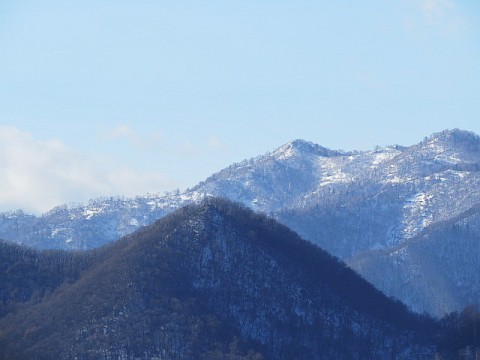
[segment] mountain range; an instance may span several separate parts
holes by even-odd
[[[99,249],[77,252],[55,250],[39,251],[5,242],[0,243],[0,358],[6,359],[329,359],[435,359],[475,352],[476,339],[461,336],[462,341],[446,342],[448,331],[457,327],[447,327],[429,318],[408,311],[404,305],[388,298],[337,259],[270,218],[224,199],[208,199],[197,205],[189,205],[132,234]]]
[[[292,141],[267,154],[229,166],[194,187],[183,192],[138,197],[133,199],[115,198],[94,200],[86,205],[64,205],[38,217],[21,212],[5,213],[0,216],[0,238],[43,249],[91,249],[113,241],[187,204],[198,203],[208,197],[221,197],[230,199],[271,217],[288,226],[302,237],[339,258],[389,296],[397,298],[419,313],[426,312],[438,317],[454,311],[459,311],[480,299],[480,138],[476,134],[456,129],[433,134],[416,145],[379,147],[369,151],[336,151],[302,140]]]

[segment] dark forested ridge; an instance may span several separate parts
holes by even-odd
[[[40,252],[0,242],[0,312],[0,358],[5,359],[277,359],[432,359],[436,358],[453,359],[460,354],[474,354],[478,340],[469,330],[476,329],[478,312],[454,315],[440,323],[411,313],[401,303],[390,300],[339,261],[277,222],[226,200],[210,199],[198,205],[187,206],[139,231],[103,248],[87,252],[68,253],[59,251]]]
[[[19,303],[28,303],[32,304],[40,301],[61,285],[72,283],[79,279],[81,273],[91,265],[97,258],[101,251],[95,253],[77,252],[68,252],[57,250],[39,251],[0,240],[0,317],[12,311]]]

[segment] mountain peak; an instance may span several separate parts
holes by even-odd
[[[435,153],[437,157],[443,154],[456,162],[462,159],[462,161],[478,161],[478,157],[480,152],[480,136],[479,136],[473,132],[461,130],[457,128],[450,130],[446,130],[432,134],[431,136],[426,138],[419,144],[420,148],[424,148]]]
[[[429,143],[436,142],[440,142],[444,144],[450,144],[455,145],[469,143],[480,143],[480,136],[479,136],[473,132],[460,129],[456,128],[454,129],[450,129],[444,130],[440,132],[435,133],[425,139],[424,142]]]
[[[289,144],[294,147],[299,148],[313,148],[317,146],[319,146],[313,143],[313,142],[302,139],[295,139],[286,144]]]
[[[294,153],[305,154],[312,154],[318,156],[324,157],[337,156],[342,154],[341,152],[329,149],[319,145],[312,142],[301,139],[295,139],[285,144],[277,149],[273,154],[279,155],[283,157],[291,157]]]

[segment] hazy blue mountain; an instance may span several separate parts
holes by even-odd
[[[4,214],[0,218],[0,237],[40,248],[92,248],[119,238],[185,204],[196,202],[208,196],[223,197],[240,202],[253,209],[268,214],[299,233],[302,237],[320,246],[345,261],[370,281],[388,294],[400,299],[417,311],[440,315],[455,310],[460,310],[472,302],[479,302],[480,260],[479,241],[474,229],[478,226],[478,218],[474,216],[480,204],[480,139],[476,134],[459,130],[450,130],[434,134],[418,144],[408,147],[395,146],[379,147],[370,151],[333,151],[303,140],[296,140],[282,146],[271,153],[230,166],[183,193],[122,199],[93,200],[89,205],[59,207],[39,217],[28,216],[22,213]]]

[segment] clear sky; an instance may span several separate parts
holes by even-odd
[[[293,139],[303,138],[333,149],[360,150],[391,144],[410,145],[437,131],[456,127],[480,133],[479,109],[480,103],[480,1],[434,0],[325,1],[313,0],[104,0],[41,0],[1,0],[0,5],[0,211],[23,209],[37,213],[66,202],[83,202],[99,196],[122,195],[132,196],[189,187],[229,164],[267,152]]]

